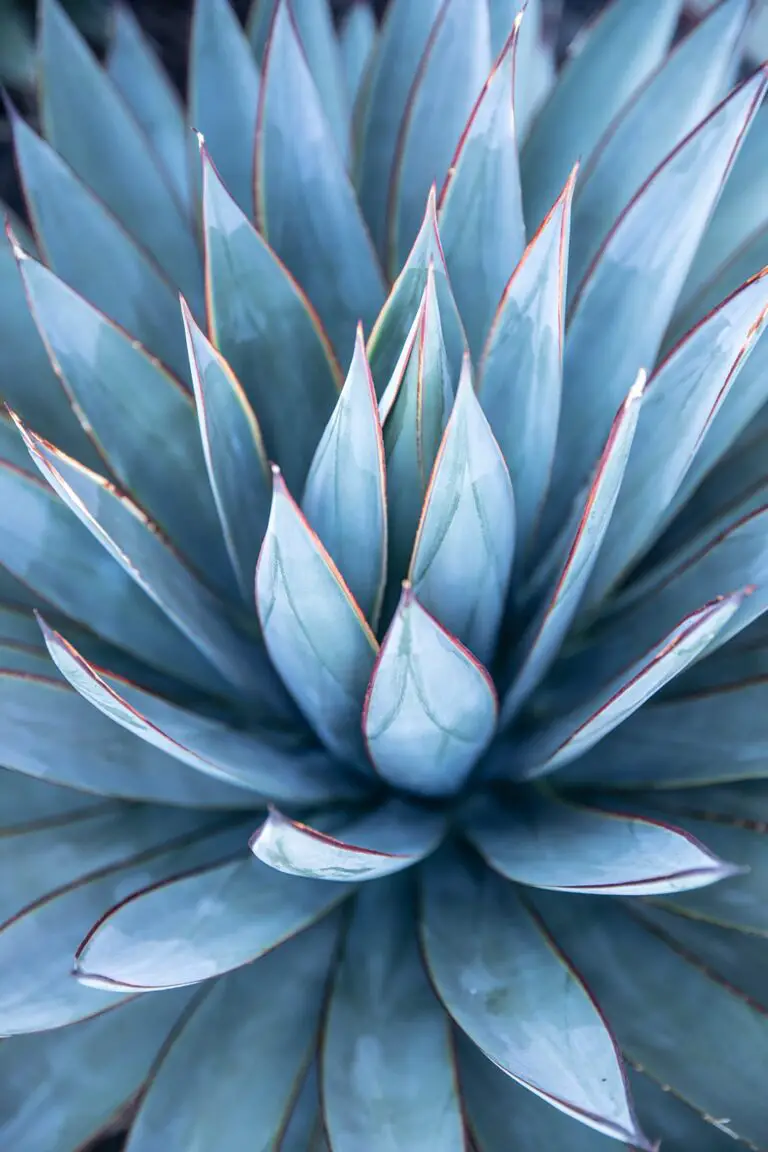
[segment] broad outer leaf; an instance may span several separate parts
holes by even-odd
[[[707,649],[718,632],[728,623],[743,601],[745,593],[736,593],[716,600],[688,615],[658,644],[595,695],[564,716],[544,724],[540,733],[533,735],[515,750],[515,759],[525,767],[524,775],[529,778],[547,774],[581,756],[626,720],[651,697],[686,669]]]
[[[473,356],[479,356],[503,291],[525,248],[525,230],[520,183],[514,105],[515,66],[520,18],[487,81],[467,122],[451,165],[440,203],[440,230],[448,269]]]
[[[667,55],[683,4],[682,0],[616,0],[602,12],[578,50],[572,54],[542,108],[523,147],[521,161],[526,217],[530,232],[538,226],[575,163],[588,160],[603,133],[626,102]]]
[[[409,585],[405,584],[397,611],[382,645],[365,700],[363,726],[368,750],[377,772],[394,787],[429,796],[449,795],[461,789],[475,763],[492,738],[496,724],[497,702],[492,682],[485,668],[421,607]]]
[[[231,1150],[272,1147],[286,1120],[317,1037],[328,972],[338,935],[338,917],[328,917],[315,927],[248,966],[207,985],[179,1029],[171,1036],[149,1081],[126,1145],[127,1152],[165,1152],[169,1149],[219,1148]]]
[[[463,1152],[464,1142],[449,1023],[430,986],[417,947],[411,889],[399,878],[365,886],[358,896],[329,1003],[321,1060],[324,1115],[334,1152],[385,1152],[433,1147],[441,1152]]]
[[[78,977],[94,987],[129,991],[154,990],[194,983],[232,970],[259,958],[323,917],[351,893],[353,886],[283,875],[248,855],[216,867],[198,872],[135,893],[106,914],[81,945],[76,958]]]
[[[616,406],[640,368],[650,366],[657,356],[669,318],[696,249],[739,148],[765,92],[768,76],[762,71],[735,91],[663,162],[617,220],[576,293],[572,309],[565,352],[563,404],[551,496],[545,518],[548,533],[555,532],[567,515],[572,499],[592,467]]]
[[[735,874],[739,869],[724,863],[691,834],[655,819],[621,814],[570,803],[549,794],[531,791],[503,806],[487,799],[467,816],[465,833],[489,866],[509,880],[532,887],[615,896],[663,895],[709,885]]]
[[[305,290],[320,315],[338,356],[346,356],[353,343],[358,319],[371,326],[384,300],[385,288],[378,260],[358,206],[354,191],[332,135],[289,11],[287,0],[279,0],[267,49],[259,103],[255,169],[256,215],[260,231]]]
[[[400,127],[389,192],[387,268],[393,276],[402,266],[418,230],[428,192],[432,184],[442,185],[458,143],[478,95],[491,69],[490,26],[487,5],[470,0],[444,0],[413,81]]]
[[[441,814],[418,809],[398,799],[392,799],[366,815],[341,824],[332,835],[286,816],[273,808],[266,821],[251,838],[251,849],[258,859],[279,871],[329,881],[358,881],[379,878],[410,867],[436,848],[445,832],[446,822]]]
[[[492,657],[506,600],[512,568],[515,542],[515,506],[512,486],[506,464],[473,389],[471,365],[467,355],[453,408],[435,462],[423,507],[410,564],[409,578],[420,604],[485,664]]]
[[[423,867],[421,934],[426,963],[433,985],[450,1015],[482,1051],[514,1079],[572,1117],[601,1132],[650,1152],[651,1146],[639,1130],[631,1104],[618,1048],[589,994],[536,915],[532,914],[515,888],[478,863],[473,865],[447,853],[435,857]]]
[[[566,282],[572,199],[577,172],[576,168],[520,260],[503,293],[487,337],[479,367],[478,396],[508,466],[514,491],[517,516],[518,557],[523,560],[528,552],[550,480],[556,445],[561,397]]]
[[[338,568],[367,620],[375,627],[381,609],[386,571],[387,545],[387,518],[384,444],[375,391],[366,353],[362,330],[359,325],[352,360],[345,384],[330,421],[319,443],[309,472],[302,502],[302,510]]]
[[[521,643],[522,656],[513,676],[511,685],[502,701],[501,721],[508,726],[519,709],[552,664],[576,612],[614,508],[630,452],[643,396],[646,376],[641,372],[616,416],[588,493],[582,516],[553,590]]]
[[[182,310],[205,464],[222,534],[244,599],[249,606],[252,602],[253,582],[258,554],[267,525],[271,500],[271,473],[259,425],[241,385],[225,360],[197,325],[182,298]]]
[[[204,227],[206,251],[206,281],[211,339],[242,385],[261,428],[269,458],[280,464],[293,490],[301,491],[317,444],[338,396],[339,372],[322,329],[305,296],[268,245],[229,196],[203,146],[202,150]]]
[[[256,603],[267,648],[281,678],[315,731],[335,756],[354,763],[364,758],[359,720],[367,685],[379,647],[375,638],[335,565],[293,500],[279,470],[274,469],[272,511],[256,571]]]

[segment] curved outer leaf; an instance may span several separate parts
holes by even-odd
[[[539,113],[523,146],[521,159],[524,202],[529,232],[538,226],[564,183],[569,171],[578,160],[588,160],[605,130],[630,97],[665,58],[683,5],[681,0],[648,0],[640,6],[633,0],[614,0],[584,38],[579,51],[573,53]]]
[[[101,477],[66,456],[18,424],[34,462],[59,496],[111,555],[221,674],[245,694],[265,698],[275,693],[259,648],[236,632],[226,619],[222,607],[206,587],[199,583],[168,546],[148,519],[132,502]]]
[[[750,0],[725,0],[692,30],[622,110],[602,138],[583,171],[575,201],[570,261],[573,286],[579,283],[615,220],[653,171],[729,90],[738,47],[751,5]]]
[[[449,170],[440,205],[440,229],[448,270],[455,288],[458,306],[466,328],[470,348],[475,356],[479,356],[506,284],[522,256],[526,241],[519,173],[514,104],[516,59],[520,22],[519,16],[506,46],[491,72],[468,120]]]
[[[274,469],[272,510],[256,573],[256,603],[267,648],[277,670],[305,716],[326,745],[338,758],[358,764],[363,757],[359,715],[379,645],[339,572],[293,500],[278,469]]]
[[[279,0],[266,55],[259,105],[255,169],[256,214],[260,231],[304,288],[326,326],[337,355],[347,355],[359,319],[369,328],[384,301],[385,287],[377,259],[342,160],[331,137],[325,114],[295,30],[286,0]]]
[[[364,91],[360,98],[360,142],[355,175],[355,181],[362,210],[381,259],[387,256],[389,194],[401,127],[413,81],[444,0],[423,0],[417,5],[411,0],[393,0],[387,6],[381,31]]]
[[[142,811],[132,824],[130,808],[127,817],[122,813],[111,827],[99,828],[94,819],[89,821],[88,836],[72,837],[70,849],[80,857],[80,873],[67,877],[66,855],[55,841],[52,846],[28,844],[28,850],[41,849],[41,891],[0,926],[0,972],[3,978],[0,999],[0,1030],[4,1036],[61,1027],[102,1011],[119,1001],[120,990],[92,990],[72,979],[72,957],[83,935],[105,908],[135,889],[173,876],[182,870],[205,864],[209,866],[231,855],[246,833],[244,828],[194,827],[188,816],[185,825],[156,808],[151,819]],[[17,860],[24,865],[24,845],[17,849]],[[102,851],[92,851],[90,835]],[[107,838],[112,833],[114,846]]]
[[[440,813],[426,812],[394,798],[368,814],[350,822],[345,822],[330,835],[307,824],[290,818],[273,808],[266,821],[251,838],[251,849],[259,860],[281,872],[331,881],[355,881],[375,879],[406,869],[436,849],[446,830],[446,820]]]
[[[355,0],[349,9],[342,23],[339,34],[339,43],[345,86],[349,105],[353,106],[361,89],[376,46],[378,33],[375,15],[367,0]]]
[[[511,7],[509,0],[488,0],[491,19],[492,47],[496,53],[500,52],[510,30],[511,17],[518,14],[522,17],[516,57],[514,98],[518,140],[522,142],[527,138],[533,121],[556,80],[556,67],[554,37],[546,19],[544,0],[512,0]]]
[[[338,936],[338,918],[330,917],[273,953],[207,987],[167,1043],[151,1076],[126,1145],[127,1152],[166,1152],[167,1148],[224,1147],[233,1150],[246,1147],[269,1148],[281,1130],[316,1040],[328,971]]]
[[[285,737],[279,732],[241,732],[172,704],[90,664],[61,636],[41,622],[48,651],[62,674],[81,696],[122,727],[176,759],[203,773],[260,794],[252,798],[257,805],[261,795],[284,803],[313,803],[359,795],[359,788],[339,773],[326,753],[298,737]]]
[[[111,721],[98,716],[88,705],[53,676],[25,673],[20,669],[0,670],[0,716],[4,730],[3,764],[14,771],[95,794],[165,804],[207,808],[254,807],[254,793],[192,770],[128,735],[120,732]]]
[[[154,263],[132,239],[100,200],[89,190],[49,145],[40,139],[15,113],[11,118],[15,155],[27,207],[45,261],[67,284],[118,323],[185,381],[189,377],[176,293]]]
[[[319,438],[338,398],[339,372],[322,329],[301,290],[225,190],[203,146],[202,151],[204,222],[206,250],[206,287],[208,296],[210,337],[242,385],[262,429],[268,455],[284,469],[292,488],[301,489]],[[295,416],[286,420],[287,411]]]
[[[330,999],[322,1053],[322,1090],[326,1125],[333,1148],[339,1152],[357,1152],[362,1146],[374,1152],[386,1152],[390,1149],[440,1148],[441,1152],[462,1152],[465,1146],[449,1024],[427,980],[417,946],[410,891],[400,878],[367,886],[358,896]]]
[[[743,995],[704,970],[694,954],[686,954],[641,921],[623,901],[586,900],[540,892],[534,898],[558,944],[565,948],[595,991],[627,1056],[700,1114],[727,1119],[727,1127],[735,1137],[761,1145],[768,1134],[768,1120],[762,1098],[762,1070],[768,1057],[768,1019],[764,1011],[748,1003]]]
[[[187,390],[133,340],[40,263],[24,257],[19,266],[34,318],[56,371],[80,419],[114,475],[163,528],[198,569],[206,573],[221,590],[232,592],[232,577],[228,559],[221,544],[217,516],[205,473],[193,403]]]
[[[430,190],[424,219],[408,258],[399,273],[371,332],[367,348],[370,365],[378,395],[382,395],[397,366],[417,314],[426,288],[430,267],[434,268],[435,289],[451,380],[458,380],[466,342],[466,338],[448,277],[437,221],[436,190],[434,184]]]
[[[515,537],[515,504],[508,470],[472,387],[471,365],[467,355],[455,402],[435,463],[423,507],[408,574],[418,601],[485,664],[493,654],[506,600],[512,568]]]
[[[471,868],[460,859],[446,854],[433,858],[423,869],[421,928],[422,944],[430,977],[447,1011],[481,1050],[515,1080],[567,1114],[601,1132],[650,1152],[651,1146],[640,1131],[632,1109],[618,1049],[600,1013],[565,956],[556,947],[540,920],[529,911],[516,890],[484,867]]]
[[[251,216],[253,204],[252,179],[257,110],[260,90],[259,72],[249,44],[228,0],[195,0],[190,45],[189,78],[189,113],[191,124],[201,134],[229,192],[246,214]]]
[[[430,615],[418,603],[409,585],[404,584],[401,600],[383,644],[370,681],[363,712],[363,728],[369,753],[378,773],[394,787],[429,796],[449,795],[459,790],[495,732],[497,704],[493,683],[484,667]]]
[[[556,444],[561,396],[565,298],[572,198],[577,172],[575,168],[559,197],[528,246],[502,294],[479,364],[478,396],[509,468],[517,511],[518,557],[526,557],[550,480]]]
[[[89,189],[102,200],[131,235],[151,253],[174,284],[199,308],[203,300],[202,264],[187,212],[175,195],[141,128],[114,86],[56,0],[42,0],[40,25],[41,115],[45,137]]]
[[[29,777],[12,770],[0,769],[0,831],[6,836],[9,832],[25,831],[48,824],[56,824],[78,818],[98,808],[106,809],[108,802],[99,797],[90,796],[69,788],[61,787]]]
[[[426,198],[432,184],[442,185],[461,135],[479,93],[491,69],[490,29],[487,5],[468,0],[445,0],[434,24],[414,78],[403,115],[390,179],[387,234],[387,265],[391,275],[401,268],[418,231]],[[439,109],[439,119],[435,118],[435,109]]]
[[[386,573],[387,537],[386,477],[383,437],[374,386],[367,358],[362,329],[359,325],[349,373],[333,414],[319,443],[309,472],[302,502],[303,513],[335,562],[366,619],[375,627],[381,608]]]
[[[109,1124],[140,1088],[159,1049],[189,999],[189,992],[173,992],[161,998],[134,1000],[84,1023],[43,1036],[21,1036],[0,1045],[0,1079],[3,1085],[0,1118],[0,1140],[20,1152],[48,1152],[53,1146],[64,1152],[76,1152],[86,1146],[102,1127]],[[116,1050],[122,1059],[114,1060]]]
[[[550,667],[574,617],[610,520],[627,464],[638,419],[645,383],[645,374],[641,372],[615,418],[586,499],[584,511],[553,589],[522,641],[520,658],[510,686],[502,700],[501,721],[507,727],[522,705]]]
[[[679,502],[688,469],[696,466],[697,453],[764,329],[768,313],[768,269],[727,299],[680,343],[650,378],[622,489],[587,591],[587,604],[597,604],[631,567]]]
[[[602,741],[584,757],[566,768],[567,780],[623,787],[651,786],[660,788],[697,787],[711,783],[764,778],[768,773],[766,766],[768,754],[768,680],[757,680],[653,703]]]
[[[183,299],[181,303],[203,451],[207,473],[222,533],[243,598],[250,607],[257,558],[268,520],[271,497],[271,475],[259,425],[242,387],[227,363],[197,325]]]
[[[164,670],[187,683],[193,683],[220,695],[228,686],[191,642],[177,630],[164,614],[49,488],[47,484],[6,463],[0,463],[0,575],[11,574],[22,582],[14,592],[14,598],[30,589],[23,602],[40,605],[38,597],[150,665]],[[95,585],[100,590],[97,598],[91,592]]]
[[[388,590],[385,602],[385,619],[391,615],[393,598],[398,595],[400,582],[407,572],[429,480],[453,401],[453,392],[443,335],[434,270],[431,264],[420,306],[397,364],[380,404],[388,483]]]
[[[283,875],[249,856],[138,891],[111,910],[96,924],[77,952],[76,963],[78,977],[93,987],[129,991],[152,990],[195,983],[251,963],[325,916],[354,890],[353,886]]]
[[[188,158],[188,133],[182,104],[152,45],[129,7],[119,2],[113,8],[113,32],[108,49],[105,65],[107,73],[149,141],[177,198],[191,216],[192,196]]]
[[[565,517],[571,500],[593,464],[612,412],[639,367],[650,365],[656,358],[669,317],[695,251],[742,140],[764,94],[768,77],[762,72],[746,82],[712,113],[657,169],[616,222],[574,298],[565,353],[562,415],[547,524],[555,530]],[[609,312],[613,322],[607,327],[604,318]]]
[[[515,760],[525,765],[524,777],[530,778],[548,774],[582,755],[635,713],[647,700],[686,669],[707,649],[718,632],[728,623],[743,601],[745,593],[736,593],[713,601],[685,617],[663,640],[594,696],[564,716],[546,723],[539,734],[533,735],[515,751]]]
[[[99,457],[83,430],[53,372],[50,362],[30,313],[18,266],[18,258],[25,254],[19,241],[15,221],[12,229],[5,207],[0,204],[0,344],[3,349],[3,370],[2,383],[4,400],[43,435],[57,437],[64,449],[94,467],[99,467]],[[7,445],[11,438],[19,445],[19,438],[14,429],[11,437],[3,435],[2,457],[16,463],[15,454]],[[27,251],[35,249],[24,235],[24,244]],[[5,429],[8,417],[2,412],[0,422]]]
[[[662,895],[710,885],[734,875],[740,869],[724,862],[706,848],[694,835],[656,819],[613,812],[566,802],[552,794],[532,792],[503,807],[488,799],[468,815],[464,832],[488,865],[508,880],[537,888],[615,896]]]

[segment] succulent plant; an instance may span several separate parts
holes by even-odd
[[[0,903],[0,1146],[19,1152],[74,1152],[135,1102],[128,1152],[543,1152],[596,1152],[616,1146],[682,1152],[767,1148],[768,879],[768,423],[768,128],[763,70],[734,88],[749,0],[725,0],[671,50],[681,0],[614,0],[557,76],[540,36],[537,0],[393,0],[381,30],[359,2],[337,36],[324,0],[258,0],[245,33],[225,0],[197,0],[185,111],[132,16],[119,8],[105,66],[99,64],[55,0],[43,0],[39,49],[41,134],[12,112],[17,164],[34,235],[12,219],[0,250],[0,636]]]

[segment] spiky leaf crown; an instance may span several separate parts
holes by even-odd
[[[257,0],[245,35],[225,0],[198,0],[192,30],[189,107],[183,111],[140,28],[122,7],[103,69],[53,0],[43,2],[39,43],[41,136],[13,113],[16,154],[34,237],[12,220],[0,256],[2,385],[9,413],[0,423],[0,851],[5,861],[0,957],[0,1142],[20,1152],[73,1152],[141,1090],[129,1152],[268,1149],[346,1152],[598,1152],[611,1138],[633,1148],[709,1152],[768,1146],[765,938],[768,552],[766,477],[768,155],[762,70],[733,89],[749,0],[724,0],[671,51],[681,0],[615,0],[556,79],[535,1],[393,0],[381,31],[359,2],[337,36],[323,0]]]

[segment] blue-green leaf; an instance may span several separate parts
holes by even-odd
[[[708,647],[721,628],[726,626],[743,601],[745,593],[736,593],[718,599],[689,614],[653,648],[603,688],[563,716],[545,720],[540,731],[527,739],[514,752],[514,762],[525,767],[523,774],[528,778],[547,774],[581,756],[626,720],[651,697],[693,663]]]
[[[307,719],[329,749],[342,760],[358,762],[364,759],[359,717],[378,647],[375,637],[325,548],[310,528],[290,494],[278,469],[274,471],[272,510],[256,573],[256,601],[265,641],[275,667]]]
[[[194,408],[189,392],[136,342],[40,263],[24,258],[19,265],[33,315],[59,377],[86,430],[113,474],[194,564],[224,593],[231,593],[233,584],[228,557],[221,543],[218,520],[205,470]]]
[[[434,268],[435,287],[451,380],[458,381],[466,342],[466,338],[448,277],[437,221],[436,190],[434,186],[430,190],[423,222],[408,258],[393,285],[387,300],[378,317],[368,340],[368,355],[378,396],[382,395],[396,368],[425,291],[430,267]]]
[[[19,424],[33,461],[54,490],[107,551],[220,673],[243,693],[264,701],[275,698],[274,688],[269,684],[268,667],[259,647],[239,633],[229,621],[222,605],[207,588],[196,579],[136,505],[102,478],[66,456]]]
[[[26,831],[49,823],[55,825],[70,819],[77,819],[97,808],[106,809],[109,802],[99,797],[88,795],[70,788],[57,786],[8,769],[0,769],[0,829],[4,835],[12,831]]]
[[[574,298],[565,352],[563,404],[551,496],[545,519],[551,533],[566,517],[571,501],[593,466],[613,412],[640,367],[649,367],[656,358],[670,314],[702,234],[740,145],[765,91],[768,78],[762,71],[734,92],[662,164],[616,222]]]
[[[105,65],[108,75],[127,104],[153,149],[174,192],[191,217],[192,205],[187,127],[185,113],[178,95],[160,62],[154,48],[129,7],[117,3],[114,9],[114,25]]]
[[[380,412],[383,426],[388,484],[389,549],[388,562],[388,600],[385,604],[385,616],[391,615],[392,601],[399,595],[399,586],[407,571],[430,477],[453,402],[453,389],[443,335],[434,267],[430,265],[420,305],[397,364],[380,404]]]
[[[0,461],[0,568],[4,581],[10,576],[18,583],[11,598],[38,606],[43,601],[140,659],[183,680],[220,695],[227,692],[227,683],[188,639],[170,621],[162,610],[150,599],[129,574],[76,519],[64,503],[37,476]]]
[[[329,1152],[320,1107],[320,1092],[318,1062],[316,1057],[311,1063],[295,1100],[291,1115],[281,1137],[280,1152]]]
[[[334,26],[332,10],[327,0],[289,0],[297,31],[323,111],[337,148],[344,159],[348,159],[351,140],[350,131],[350,102],[347,95],[343,65]]]
[[[316,1041],[328,972],[338,934],[338,918],[331,917],[266,956],[206,987],[181,1027],[170,1040],[149,1082],[126,1144],[126,1152],[166,1152],[168,1148],[220,1147],[230,1149],[272,1147],[283,1126]]]
[[[377,28],[375,15],[367,0],[355,0],[346,14],[339,33],[339,43],[345,86],[350,107],[354,105],[359,93],[376,44]]]
[[[279,0],[264,66],[256,144],[255,181],[256,215],[261,233],[302,286],[318,311],[338,356],[346,356],[353,343],[358,319],[370,328],[384,300],[385,288],[377,258],[341,157],[334,144],[317,91],[305,60],[286,0]]]
[[[123,229],[118,221],[54,151],[16,115],[11,116],[16,159],[28,209],[45,261],[67,284],[118,323],[184,380],[188,380],[188,366],[176,292],[157,266]]]
[[[429,984],[418,951],[414,922],[412,892],[402,878],[367,886],[358,896],[329,1003],[322,1054],[323,1107],[330,1141],[337,1152],[355,1152],[364,1147],[372,1152],[433,1147],[444,1152],[462,1152],[465,1146],[449,1024]]]
[[[575,163],[588,161],[602,135],[630,97],[666,57],[683,4],[681,0],[646,0],[641,5],[634,0],[614,0],[604,11],[568,61],[539,114],[523,147],[521,160],[524,201],[529,232],[533,231],[546,214]]]
[[[570,258],[573,287],[579,284],[615,220],[654,170],[729,90],[737,48],[750,9],[750,0],[725,0],[681,42],[637,94],[630,100],[602,138],[582,172],[574,204],[573,229]]]
[[[533,897],[558,945],[567,951],[592,988],[614,1028],[625,1055],[699,1113],[723,1120],[733,1136],[761,1146],[768,1136],[768,1118],[761,1095],[763,1087],[762,1069],[768,1059],[768,1018],[765,1011],[749,1003],[738,990],[727,986],[698,963],[695,954],[687,954],[647,926],[626,902],[538,892]]]
[[[210,869],[194,871],[185,876],[134,893],[104,916],[81,945],[76,958],[78,977],[94,987],[129,991],[152,990],[189,984],[233,970],[255,960],[319,920],[355,890],[353,886],[283,875],[248,855]]]
[[[375,629],[381,608],[386,572],[387,544],[387,517],[384,445],[377,401],[360,325],[357,334],[354,352],[347,378],[333,414],[318,446],[309,472],[302,502],[304,514],[336,565],[365,617]]]
[[[740,871],[708,850],[693,833],[654,819],[633,815],[631,804],[627,815],[572,803],[550,794],[530,791],[503,806],[487,798],[467,815],[465,833],[487,864],[508,880],[537,888],[618,896],[646,896],[680,892],[713,884]]]
[[[243,211],[250,217],[253,209],[252,183],[257,111],[260,86],[258,69],[249,44],[228,0],[195,0],[191,35],[189,71],[189,116],[193,127],[200,132],[228,190]]]
[[[226,547],[245,602],[251,606],[256,562],[268,520],[271,497],[271,475],[259,425],[242,387],[227,363],[212,345],[193,318],[186,303],[181,300],[202,446],[208,478]]]
[[[412,85],[444,0],[421,0],[415,5],[412,0],[393,0],[388,5],[360,107],[360,144],[356,167],[355,180],[362,209],[381,259],[385,260],[387,255],[389,198],[398,143]]]
[[[371,678],[363,715],[363,728],[369,753],[378,773],[393,786],[427,796],[449,795],[460,790],[480,755],[491,740],[496,726],[497,700],[489,674],[416,600],[410,586],[406,584]]]
[[[445,832],[446,822],[442,814],[419,809],[393,798],[372,812],[353,820],[344,820],[333,826],[331,832],[291,819],[274,808],[251,840],[251,849],[258,859],[281,872],[331,881],[359,881],[379,878],[410,867],[436,849]]]
[[[227,193],[203,147],[202,152],[207,295],[210,303],[209,318],[211,339],[241,383],[259,423],[269,457],[280,465],[293,489],[300,492],[318,442],[338,396],[340,374],[322,329],[305,296],[269,247]],[[295,419],[286,420],[286,412],[295,413]]]
[[[448,270],[455,288],[456,298],[473,355],[479,356],[505,287],[525,248],[525,238],[513,102],[514,81],[519,21],[485,85],[468,120],[451,165],[440,203],[440,229]]]
[[[89,189],[102,200],[129,233],[153,255],[171,281],[181,289],[197,310],[202,304],[202,263],[187,211],[178,200],[147,139],[132,113],[56,0],[42,0],[40,36],[41,114],[45,137]]]
[[[556,80],[555,35],[549,24],[545,0],[513,0],[510,8],[510,0],[489,0],[492,32],[492,46],[498,55],[510,30],[510,21],[513,15],[521,14],[521,19],[515,66],[515,115],[518,141],[522,142],[527,138],[533,122]],[[494,35],[494,13],[498,13],[495,22],[499,34]],[[499,25],[506,15],[504,26]]]
[[[189,999],[189,992],[173,992],[159,998],[146,998],[126,1004],[83,1023],[42,1036],[19,1036],[0,1045],[0,1140],[16,1152],[77,1152],[87,1146],[103,1127],[108,1126],[140,1088],[162,1044]]]
[[[120,1000],[120,993],[89,990],[72,979],[72,959],[81,937],[111,903],[147,883],[157,882],[182,870],[227,858],[244,835],[244,828],[225,830],[158,809],[119,809],[111,815],[95,815],[64,828],[13,837],[14,870],[33,872],[33,881],[0,928],[0,972],[3,981],[0,996],[0,1030],[4,1036],[61,1027],[102,1011]]]
[[[625,471],[641,406],[645,377],[642,371],[616,416],[585,501],[583,513],[554,586],[523,638],[508,690],[503,698],[501,718],[507,726],[552,664],[574,617],[609,523]]]
[[[493,654],[507,596],[515,546],[515,501],[506,465],[473,389],[471,366],[467,356],[453,409],[438,453],[424,503],[409,570],[409,578],[420,604],[485,664]]]
[[[609,1136],[650,1152],[651,1146],[639,1130],[628,1094],[619,1051],[599,1011],[565,955],[555,945],[539,918],[533,914],[517,890],[480,864],[473,865],[447,853],[433,858],[423,868],[421,927],[422,944],[431,980],[447,1011],[475,1044],[511,1077],[570,1116]]]
[[[335,768],[327,753],[313,746],[302,732],[287,734],[278,731],[240,731],[170,703],[125,680],[96,668],[59,634],[41,622],[48,651],[62,674],[82,697],[123,728],[193,769],[253,792],[254,807],[264,796],[279,803],[311,803],[357,796],[359,789]]]
[[[444,0],[414,77],[404,110],[392,167],[388,209],[387,268],[393,275],[401,268],[417,234],[427,196],[432,184],[442,185],[463,130],[492,65],[488,6],[471,0]]]
[[[561,396],[566,282],[572,198],[576,176],[575,168],[560,196],[529,245],[505,289],[489,332],[479,367],[478,396],[509,469],[516,500],[518,555],[522,561],[528,552],[550,480],[556,444]]]
[[[586,605],[596,605],[630,568],[688,493],[686,479],[689,469],[696,468],[698,449],[707,439],[732,388],[741,390],[740,374],[762,332],[768,317],[768,270],[725,301],[672,351],[650,378],[622,489],[587,591]]]

